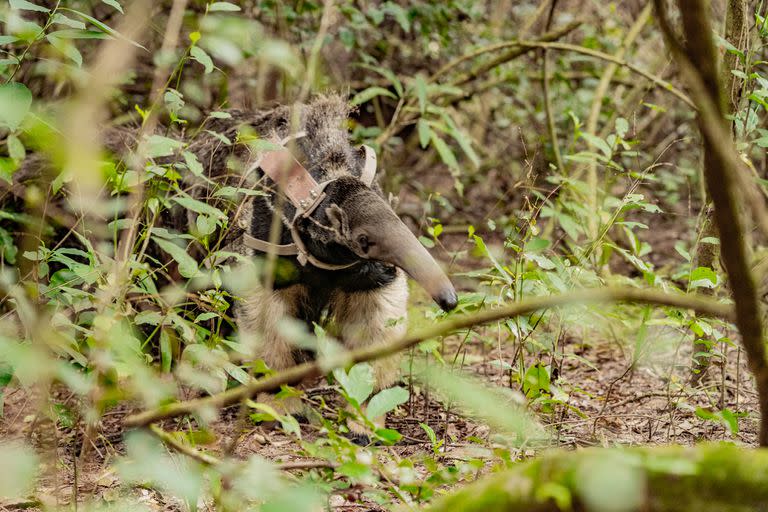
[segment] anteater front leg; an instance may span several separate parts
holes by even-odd
[[[406,276],[399,268],[395,280],[385,286],[368,291],[352,292],[336,292],[331,299],[331,310],[340,338],[347,348],[351,349],[380,344],[385,344],[404,335],[406,329],[408,292]],[[398,379],[399,357],[390,357],[373,362],[376,390],[390,386]]]
[[[262,288],[258,288],[247,293],[236,314],[240,336],[246,346],[252,349],[254,359],[263,359],[270,369],[279,371],[295,365],[294,352],[295,348],[281,331],[281,323],[284,319],[297,316],[302,301],[306,300],[307,290],[304,285],[294,285],[286,288],[272,291]],[[301,411],[301,402],[299,398],[293,398],[277,401],[270,394],[260,394],[257,400],[277,408],[281,413],[295,413]]]

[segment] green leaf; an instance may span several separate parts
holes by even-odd
[[[424,115],[426,111],[427,99],[427,88],[426,83],[421,75],[419,75],[415,78],[414,85],[415,90],[418,100],[420,115]]]
[[[50,9],[43,6],[40,6],[26,0],[9,0],[10,7],[14,9],[27,10],[39,12],[50,12]]]
[[[32,94],[26,86],[20,83],[14,82],[0,85],[0,126],[4,126],[13,131],[17,130],[29,111],[32,103]]]
[[[432,248],[435,246],[435,242],[432,239],[422,235],[418,237],[419,241],[427,248]]]
[[[437,437],[434,431],[430,426],[425,423],[419,423],[419,426],[424,430],[433,446],[437,443]]]
[[[184,151],[183,154],[187,168],[196,176],[200,177],[203,176],[203,169],[202,165],[194,154],[188,151]]]
[[[377,429],[374,433],[377,438],[383,442],[388,445],[392,445],[396,443],[401,440],[403,436],[397,431],[393,429],[381,428],[383,429]]]
[[[184,107],[185,103],[183,99],[183,95],[179,92],[172,88],[168,88],[164,94],[164,101],[167,108],[169,112],[176,114]]]
[[[475,168],[478,168],[480,164],[480,160],[473,148],[470,140],[467,135],[456,127],[451,119],[446,117],[450,127],[447,133],[453,137],[473,164]]]
[[[680,254],[686,261],[690,262],[692,258],[689,252],[685,247],[685,243],[679,240],[674,244],[674,248],[678,254]]]
[[[594,147],[598,149],[603,153],[605,157],[610,157],[612,153],[611,147],[601,138],[591,134],[585,132],[581,132],[581,137],[585,139],[587,143]]]
[[[26,153],[25,148],[21,141],[15,135],[11,134],[7,138],[6,142],[8,149],[9,156],[16,162],[19,163],[25,159]]]
[[[173,353],[170,337],[166,329],[162,329],[160,332],[160,344],[161,366],[162,373],[169,373],[172,365]]]
[[[53,404],[53,410],[56,416],[57,423],[62,427],[71,429],[76,425],[77,421],[76,417],[72,410],[62,404]]]
[[[142,325],[147,324],[156,326],[160,324],[163,319],[163,315],[158,311],[146,310],[147,311],[142,311],[135,315],[133,321],[135,325]]]
[[[147,141],[147,152],[146,156],[149,158],[154,158],[171,156],[179,149],[184,146],[183,142],[159,135],[150,135]]]
[[[4,45],[13,43],[19,40],[19,38],[15,36],[9,35],[0,35],[0,45]]]
[[[50,33],[46,38],[54,48],[55,48],[80,67],[81,67],[83,61],[82,56],[71,40],[57,37]]]
[[[431,136],[432,131],[430,126],[428,122],[423,119],[419,119],[417,123],[417,129],[421,148],[425,148],[428,146]]]
[[[536,262],[539,267],[544,270],[552,270],[556,268],[555,263],[544,255],[535,253],[525,253],[525,257],[530,260]]]
[[[439,137],[436,132],[432,131],[431,136],[432,145],[434,146],[443,162],[451,168],[457,170],[459,169],[459,165],[454,153],[444,140]]]
[[[48,36],[52,36],[64,39],[97,39],[102,40],[111,38],[109,35],[99,31],[87,30],[65,29],[66,30],[55,31],[48,34]]]
[[[697,288],[701,287],[706,288],[714,288],[718,282],[718,277],[715,271],[708,267],[698,267],[691,272],[690,281],[691,288]]]
[[[9,365],[0,362],[0,418],[2,418],[4,413],[4,404],[3,389],[9,384],[13,377],[13,368]],[[0,234],[2,234],[1,230]]]
[[[24,18],[17,17],[18,19],[11,24],[6,24],[6,30],[10,31],[12,35],[17,37],[27,43],[33,43],[38,41],[42,36],[44,31],[43,27],[34,22],[23,19]]]
[[[385,7],[386,11],[393,16],[404,32],[409,33],[410,31],[410,20],[408,16],[408,12],[401,6],[393,2],[386,2]]]
[[[214,2],[209,5],[208,12],[236,12],[242,9],[238,6],[229,2],[220,1],[218,2]]]
[[[351,368],[348,373],[342,369],[338,369],[333,372],[336,379],[350,398],[354,399],[358,405],[363,403],[369,397],[373,390],[374,382],[373,370],[370,364],[366,363],[359,363]]]
[[[72,28],[74,29],[83,30],[87,27],[82,21],[74,20],[62,14],[57,12],[53,17],[53,23],[61,24]]]
[[[366,410],[366,416],[372,421],[385,415],[399,405],[408,401],[409,394],[407,390],[401,387],[393,387],[381,391],[372,397],[368,403]]]
[[[624,139],[628,131],[629,127],[627,120],[624,118],[620,117],[615,120],[615,130],[617,135],[622,139]]]
[[[219,317],[219,314],[214,312],[204,312],[206,313],[202,313],[195,318],[194,323],[198,323]]]
[[[18,251],[18,247],[15,245],[14,240],[10,233],[6,230],[0,227],[0,256],[4,257],[7,262],[11,264],[15,264]],[[0,387],[3,387],[3,367],[0,362]],[[3,173],[0,170],[0,175]]]
[[[721,412],[721,417],[724,423],[732,435],[738,434],[739,430],[738,421],[738,416],[728,409],[723,409]]]
[[[214,68],[213,62],[210,56],[201,48],[197,46],[192,46],[190,49],[190,56],[199,63],[204,66],[206,75],[212,72]]]
[[[245,385],[249,383],[251,379],[248,373],[238,366],[230,362],[226,362],[224,365],[224,370],[233,378],[241,384]]]
[[[550,374],[546,367],[542,363],[537,363],[529,367],[524,376],[522,389],[524,393],[530,398],[535,397],[540,395],[542,391],[549,392],[550,386]]]
[[[144,46],[126,37],[119,32],[93,17],[76,10],[62,7],[60,10],[70,12],[86,20],[103,32],[111,36],[125,41],[133,45],[146,51],[149,51]]]
[[[353,97],[351,101],[351,105],[360,105],[369,101],[373,98],[379,96],[386,96],[397,100],[397,96],[390,91],[382,87],[376,86],[372,86],[360,92]]]
[[[108,5],[111,6],[117,10],[122,13],[124,13],[123,9],[119,2],[116,1],[118,0],[102,0],[103,3]]]
[[[335,471],[339,474],[356,480],[362,480],[369,477],[372,471],[369,465],[355,461],[348,461],[338,467]]]
[[[2,363],[0,366],[0,388],[4,388],[9,384],[12,379],[13,375],[13,371],[12,367],[6,364]]]
[[[188,196],[178,196],[173,198],[173,201],[185,208],[194,212],[216,218],[220,220],[224,220],[228,218],[222,211],[204,202],[200,201]]]
[[[203,238],[208,236],[214,233],[218,224],[216,220],[210,216],[201,214],[197,216],[195,226],[197,233],[195,233],[198,238]]]
[[[384,67],[374,66],[366,64],[363,64],[359,66],[379,74],[383,76],[389,80],[392,84],[398,96],[398,97],[402,97],[404,92],[403,87],[401,82],[394,73],[390,70]]]
[[[162,249],[172,257],[178,264],[178,268],[181,275],[186,278],[192,278],[199,275],[198,265],[196,261],[181,247],[168,240],[157,237],[152,237],[153,241]]]

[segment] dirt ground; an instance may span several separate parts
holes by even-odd
[[[744,358],[735,347],[727,348],[727,365],[714,364],[696,388],[688,385],[690,349],[679,334],[662,328],[648,336],[649,346],[641,349],[639,358],[620,345],[603,341],[587,345],[576,339],[563,339],[559,381],[555,381],[567,395],[567,406],[557,406],[550,412],[534,411],[552,436],[542,448],[673,443],[690,444],[701,441],[727,440],[748,446],[756,446],[757,402],[753,381],[749,376]],[[0,422],[0,439],[29,439],[41,450],[56,448],[60,461],[53,467],[45,467],[35,501],[10,503],[0,501],[0,510],[37,510],[43,505],[71,503],[75,487],[80,497],[99,497],[108,501],[123,492],[110,465],[123,450],[121,419],[128,411],[124,408],[113,409],[104,416],[99,434],[91,446],[78,475],[73,474],[73,457],[80,440],[74,430],[42,423],[34,415],[37,404],[32,391],[16,388],[6,390],[5,410]],[[386,449],[402,458],[431,450],[431,445],[419,423],[427,423],[446,443],[441,454],[444,463],[472,458],[493,458],[494,442],[488,427],[467,420],[445,409],[435,398],[416,391],[409,402],[390,415],[387,425],[403,434],[403,441]],[[280,464],[292,472],[310,470],[318,462],[298,457],[299,446],[295,439],[279,431],[253,426],[240,433],[236,408],[228,408],[214,425],[217,441],[208,448],[214,453],[229,445],[234,435],[239,435],[234,454],[243,458],[255,453]],[[470,343],[464,369],[500,386],[510,386],[510,372],[500,370],[499,360],[511,361],[515,356],[514,343],[504,343],[494,348]],[[697,407],[718,410],[721,406],[745,415],[739,419],[739,432],[733,436],[720,422],[702,419],[695,414]],[[142,503],[154,510],[181,510],[181,503],[148,489],[134,489],[134,496]],[[350,502],[335,495],[331,501],[332,508],[340,510],[384,510],[374,503]],[[309,390],[310,396],[322,395],[333,404],[335,391],[323,383]],[[311,425],[302,425],[304,439],[312,440],[316,435]],[[453,355],[459,339],[449,339],[444,352]],[[467,439],[471,436],[485,440],[485,447]],[[520,457],[535,455],[536,449],[529,448]],[[667,343],[676,337],[681,343]],[[64,403],[68,396],[57,397]]]

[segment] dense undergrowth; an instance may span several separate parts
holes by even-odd
[[[583,303],[544,309],[426,339],[405,353],[400,385],[374,394],[369,363],[336,369],[310,387],[283,386],[277,397],[301,396],[311,410],[306,423],[248,398],[223,411],[208,409],[126,433],[120,424],[126,415],[198,396],[215,395],[273,373],[239,340],[231,308],[260,274],[262,263],[234,254],[220,241],[238,204],[251,190],[217,185],[214,204],[199,201],[188,187],[190,176],[205,180],[205,168],[187,144],[203,132],[224,145],[261,145],[258,134],[240,132],[234,140],[210,128],[236,110],[307,101],[318,93],[344,93],[357,108],[349,127],[352,139],[378,150],[383,188],[399,198],[398,212],[445,267],[461,291],[458,310],[442,314],[414,289],[408,323],[417,329],[535,297],[609,285],[681,294],[705,294],[729,304],[725,275],[718,262],[698,264],[707,248],[716,253],[720,240],[707,230],[695,109],[665,50],[649,6],[632,2],[583,4],[576,2],[270,2],[11,0],[0,7],[0,349],[0,474],[0,506],[97,506],[234,510],[315,510],[320,506],[371,509],[418,506],[465,483],[564,443],[569,431],[579,444],[643,443],[646,437],[592,436],[563,426],[572,421],[594,427],[606,416],[585,403],[604,399],[645,371],[668,398],[672,428],[683,421],[701,426],[694,438],[735,440],[754,445],[758,415],[748,379],[733,325],[687,308]],[[716,40],[731,69],[731,116],[736,147],[751,172],[749,183],[764,185],[768,131],[764,128],[768,94],[764,42],[768,34],[763,4],[748,9],[742,44]],[[580,378],[602,369],[590,356],[610,347],[623,364],[602,368],[612,379],[608,388],[592,389]],[[284,328],[302,346],[332,345],[331,335],[286,321]],[[120,141],[134,153],[126,157],[105,150],[103,136],[115,127],[135,130],[136,139]],[[764,271],[763,239],[757,229],[748,236],[758,279]],[[160,223],[181,209],[195,214],[195,223],[169,230]],[[371,428],[371,444],[361,447],[348,436],[352,420]],[[370,419],[388,413],[388,427],[376,429]],[[710,360],[715,366],[704,381],[690,371],[703,372]],[[712,17],[721,20],[725,8],[717,4]]]

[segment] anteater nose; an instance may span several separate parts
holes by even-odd
[[[449,289],[441,292],[438,296],[434,297],[435,302],[446,312],[453,310],[457,306],[458,300],[455,290]]]

